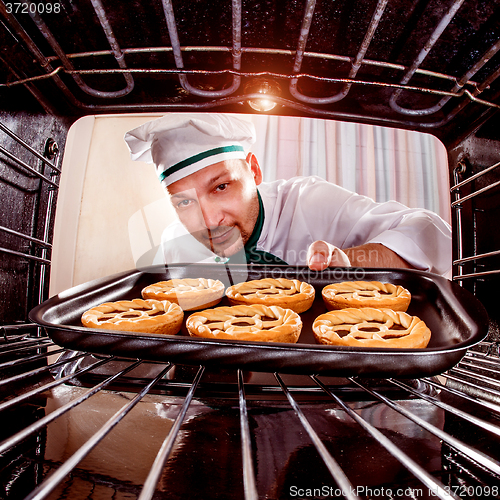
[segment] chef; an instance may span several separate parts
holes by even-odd
[[[379,203],[317,177],[300,177],[264,183],[261,166],[250,148],[256,137],[253,123],[234,115],[222,114],[170,114],[144,124],[124,135],[133,159],[154,164],[160,181],[168,193],[179,220],[166,228],[162,236],[161,252],[165,263],[216,262],[305,265],[314,270],[321,270],[329,266],[414,268],[440,274],[446,274],[451,266],[451,233],[449,225],[433,212],[423,209],[411,209],[395,201]]]

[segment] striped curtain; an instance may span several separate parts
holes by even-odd
[[[316,175],[356,192],[370,197],[378,202],[396,200],[412,208],[425,208],[437,213],[450,223],[450,205],[447,154],[444,145],[432,135],[412,131],[362,124],[307,118],[252,115],[252,121],[256,124],[258,138],[253,150],[259,160],[266,181],[297,176]]]

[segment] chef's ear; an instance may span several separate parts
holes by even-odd
[[[247,165],[248,164],[249,165],[255,180],[256,185],[258,185],[262,182],[263,178],[262,172],[260,166],[256,157],[253,153],[249,152],[246,158]]]

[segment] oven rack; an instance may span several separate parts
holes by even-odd
[[[269,99],[280,105],[304,113],[331,118],[339,118],[435,129],[448,123],[472,102],[488,108],[499,108],[493,99],[479,97],[494,84],[500,71],[490,63],[500,49],[500,39],[488,41],[475,50],[477,56],[460,75],[435,71],[424,66],[432,57],[444,34],[464,7],[464,0],[454,0],[426,29],[427,36],[421,39],[419,49],[411,62],[406,64],[384,59],[371,59],[366,56],[377,37],[389,36],[384,22],[388,14],[388,0],[378,0],[370,4],[371,16],[363,38],[354,55],[307,50],[308,40],[314,37],[322,13],[315,0],[307,0],[302,10],[295,14],[301,17],[295,47],[287,39],[283,47],[245,45],[245,28],[251,24],[251,13],[244,11],[242,0],[231,0],[231,20],[223,37],[232,39],[231,45],[181,45],[181,37],[189,39],[189,33],[182,32],[180,25],[186,20],[177,18],[172,0],[166,0],[156,8],[163,18],[157,28],[167,31],[170,45],[124,47],[117,34],[123,31],[120,16],[110,16],[101,0],[91,0],[95,22],[96,36],[106,40],[108,47],[91,50],[88,46],[70,54],[63,49],[64,39],[72,33],[58,33],[57,16],[45,10],[54,4],[65,10],[62,3],[41,4],[27,0],[23,2],[25,13],[7,6],[18,5],[0,2],[0,12],[10,31],[16,34],[35,62],[28,68],[17,68],[15,62],[3,61],[11,78],[0,84],[0,88],[26,87],[45,109],[52,108],[38,86],[49,80],[71,104],[81,111],[94,113],[119,111],[206,110],[259,98],[262,94],[249,92],[243,83],[263,77],[278,81],[284,88],[284,96],[268,95]],[[377,101],[386,103],[388,116],[355,113],[330,107],[346,98],[353,88],[363,88],[366,92],[377,91]],[[145,82],[151,84],[160,76],[176,82],[178,95],[173,99],[112,103],[143,92]],[[307,95],[300,87],[310,83],[338,84],[341,89],[331,95],[317,96]],[[124,79],[122,86],[113,90],[98,90],[106,87],[105,78],[118,76]],[[415,96],[436,96],[435,104],[418,107],[411,102]],[[326,76],[321,66],[333,62],[349,70],[339,69]],[[207,77],[209,83],[202,86],[190,83],[189,77]],[[84,77],[101,77],[104,85],[87,83]],[[224,67],[210,63],[222,54],[226,56]],[[273,58],[278,58],[281,71],[262,69],[276,64]],[[259,70],[254,69],[248,60],[258,60]],[[451,101],[444,115],[438,114]],[[188,62],[193,56],[197,58],[195,64]],[[430,116],[436,116],[434,120],[424,120]]]
[[[241,454],[242,490],[239,495],[247,499],[262,498],[255,470],[256,462],[255,438],[252,434],[252,414],[263,404],[270,407],[288,404],[332,477],[331,487],[350,499],[364,497],[360,486],[352,483],[335,456],[342,452],[326,445],[328,440],[308,417],[312,407],[318,404],[318,394],[330,400],[328,423],[331,429],[350,418],[355,423],[358,435],[370,436],[405,468],[414,478],[406,487],[434,492],[433,496],[444,499],[459,498],[453,491],[491,487],[500,477],[500,464],[497,456],[477,448],[482,439],[497,441],[499,437],[500,391],[498,375],[500,371],[499,344],[484,342],[468,352],[460,364],[441,376],[417,380],[387,380],[387,384],[398,389],[397,396],[369,380],[354,378],[346,380],[346,384],[361,391],[363,404],[353,404],[343,385],[325,383],[322,376],[310,375],[311,384],[306,386],[285,382],[286,376],[274,373],[274,383],[259,388],[260,393],[279,394],[282,401],[254,402],[251,396],[252,384],[245,382],[245,373],[238,369],[232,383],[223,387],[230,392],[218,404],[226,405],[231,398],[239,414],[239,435]],[[128,397],[124,399],[125,404],[99,428],[66,460],[59,464],[50,463],[51,475],[45,474],[49,468],[44,460],[45,442],[48,426],[101,392],[120,386],[121,380],[144,362],[136,359],[120,359],[104,356],[90,360],[86,366],[80,364],[87,355],[56,348],[48,338],[16,333],[12,335],[4,328],[0,350],[1,390],[3,395],[0,410],[3,415],[22,413],[34,399],[37,404],[59,388],[72,385],[81,386],[85,374],[99,374],[102,369],[119,361],[120,369],[113,368],[97,382],[85,383],[78,396],[51,412],[42,410],[27,427],[6,426],[15,428],[11,435],[3,434],[0,450],[3,466],[0,476],[5,490],[3,498],[20,498],[18,490],[35,468],[37,472],[32,491],[22,498],[48,498],[59,483],[70,483],[86,472],[78,470],[79,463],[117,427],[123,425],[129,413],[158,383],[162,386],[159,393],[165,401],[175,401],[177,414],[169,432],[165,436],[143,486],[131,488],[140,500],[155,498],[157,486],[174,450],[184,438],[186,423],[193,417],[191,409],[210,394],[210,382],[204,385],[205,367],[192,367],[193,380],[180,383],[168,379],[167,373],[175,367],[169,364],[156,363],[152,377],[137,380]],[[444,466],[441,471],[432,470],[412,457],[404,443],[405,436],[396,442],[388,436],[380,420],[376,424],[363,416],[363,406],[374,404],[381,406],[377,413],[396,412],[406,418],[410,436],[424,432],[441,442]],[[462,422],[480,435],[467,442],[455,436],[448,420]],[[423,406],[431,406],[441,414],[440,425],[417,410]],[[47,357],[62,354],[51,366],[46,363]],[[217,398],[209,397],[209,407],[217,407]],[[279,441],[286,437],[286,429],[282,429],[283,436],[275,436]],[[171,388],[177,396],[167,396]],[[107,484],[110,489],[124,486]]]

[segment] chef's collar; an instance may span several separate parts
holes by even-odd
[[[264,223],[265,213],[262,199],[258,190],[257,190],[259,205],[259,212],[256,224],[252,233],[244,248],[247,263],[264,264],[276,264],[287,265],[287,263],[278,257],[266,251],[257,249],[256,245],[261,235]]]
[[[224,114],[177,114],[173,113],[146,123],[126,133],[125,138],[133,160],[155,164],[157,175],[165,187],[204,168],[219,162],[234,159],[245,159],[251,145],[255,140],[255,128],[251,122],[234,115]]]

